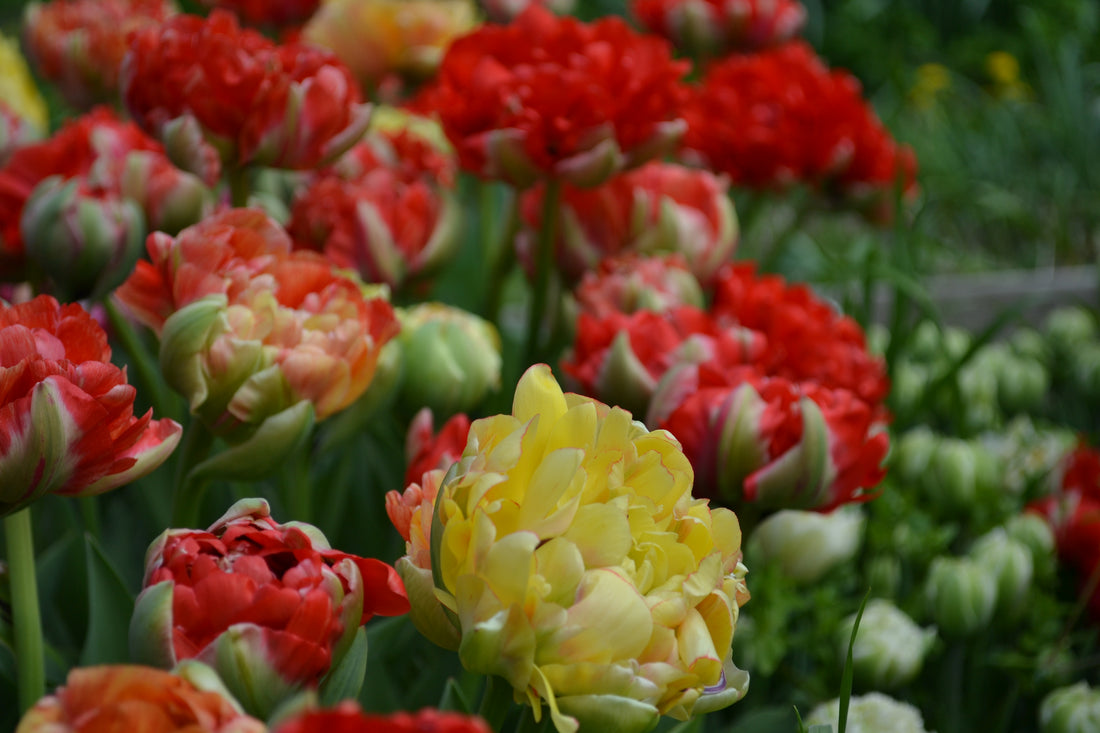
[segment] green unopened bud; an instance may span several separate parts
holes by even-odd
[[[128,199],[103,196],[82,191],[78,180],[64,181],[59,177],[49,177],[35,188],[24,208],[20,225],[28,256],[50,277],[61,300],[97,299],[109,293],[129,276],[140,254],[145,233],[144,217],[139,207]]]
[[[785,576],[795,583],[813,583],[820,579],[834,567],[851,559],[858,549],[862,540],[864,516],[857,506],[848,506],[827,514],[808,511],[782,510],[770,516],[758,525],[752,535],[752,546],[766,564],[778,564]]]
[[[1032,328],[1023,328],[1016,331],[1011,337],[1009,342],[1014,354],[1020,358],[1036,362],[1045,367],[1049,367],[1051,355],[1049,347],[1043,336],[1036,330]]]
[[[1095,398],[1100,396],[1100,343],[1086,343],[1071,356],[1071,365],[1073,381],[1077,388],[1089,398]]]
[[[893,733],[926,733],[923,719],[919,710],[912,705],[894,699],[881,693],[874,692],[861,696],[850,697],[845,733],[882,733],[887,730]],[[839,730],[839,721],[840,699],[835,699],[813,709],[805,719],[805,726],[824,725],[831,726],[833,730]]]
[[[879,554],[872,558],[868,564],[867,571],[867,578],[873,596],[884,598],[896,598],[901,582],[902,572],[901,563],[896,555]]]
[[[896,443],[896,447],[891,457],[893,467],[902,481],[908,483],[917,483],[927,470],[932,457],[941,439],[931,429],[925,426],[920,426],[904,433]]]
[[[1000,469],[992,455],[985,447],[977,443],[956,438],[942,438],[935,448],[921,482],[924,492],[940,511],[953,515],[966,515],[974,511],[980,502],[984,501],[998,485]]]
[[[1010,537],[1026,546],[1030,551],[1034,566],[1038,572],[1051,565],[1054,560],[1055,539],[1051,528],[1047,520],[1037,514],[1028,512],[1011,517],[1005,524],[1005,530]]]
[[[926,588],[928,604],[934,620],[945,633],[956,636],[966,636],[987,625],[992,617],[997,599],[997,583],[986,569],[970,558],[939,557],[934,560],[930,570]]]
[[[463,310],[435,303],[415,305],[403,314],[400,338],[404,359],[404,380],[401,392],[403,400],[409,406],[431,408],[436,415],[445,416],[471,410],[491,391],[499,387],[501,366],[500,337],[491,323]]]
[[[1078,306],[1057,309],[1047,317],[1044,327],[1050,346],[1058,359],[1072,354],[1086,344],[1095,342],[1100,335],[1095,317],[1088,309]]]
[[[852,649],[853,673],[860,684],[875,689],[891,689],[911,682],[920,671],[924,659],[937,637],[934,628],[922,629],[911,618],[889,601],[881,599],[871,599],[865,607]],[[843,621],[839,628],[838,646],[841,659],[845,658],[856,617],[855,613]]]
[[[1030,589],[1034,572],[1034,565],[1031,552],[1027,546],[1011,537],[1004,528],[996,528],[979,538],[970,549],[970,556],[994,578],[997,588],[996,608],[998,620],[1009,622],[1018,620],[1026,602],[1026,597]]]
[[[906,361],[901,361],[896,364],[892,379],[891,400],[895,409],[898,413],[911,415],[919,412],[923,404],[923,398],[931,380],[931,372],[929,366]]]
[[[1050,378],[1047,369],[1037,361],[1007,355],[997,369],[997,389],[998,399],[1003,409],[1009,412],[1027,412],[1034,411],[1040,406],[1050,387]]]
[[[1040,733],[1091,733],[1100,729],[1100,690],[1094,690],[1086,682],[1082,681],[1070,686],[1054,690],[1043,699],[1039,711]]]

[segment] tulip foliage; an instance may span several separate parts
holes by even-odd
[[[621,16],[583,20],[560,0],[35,0],[26,6],[19,45],[0,36],[0,729],[21,733],[743,733],[835,724],[848,711],[848,730],[1069,730],[1094,712],[1096,674],[1072,675],[1095,655],[1100,616],[1100,465],[1094,411],[1079,409],[1100,397],[1100,325],[1086,307],[1055,312],[1043,327],[995,344],[927,321],[909,328],[914,303],[935,313],[910,273],[909,228],[922,193],[910,148],[896,141],[865,98],[856,77],[830,66],[799,36],[812,14],[798,0],[644,0],[623,4],[643,30]],[[808,218],[875,244],[861,262],[822,248],[800,229]],[[896,281],[894,333],[869,329],[876,277],[885,271]],[[1004,689],[1013,689],[1001,729],[976,719]],[[830,289],[804,281],[822,261],[852,278]]]

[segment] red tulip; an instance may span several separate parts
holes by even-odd
[[[208,688],[206,679],[191,679],[171,673],[152,668],[133,665],[115,665],[80,668],[70,670],[66,683],[50,695],[43,698],[27,712],[16,729],[17,733],[99,733],[109,731],[131,731],[145,733],[264,733],[266,728],[262,721],[244,715],[232,702],[217,691],[215,682]]]
[[[689,54],[704,56],[724,56],[731,52],[757,51],[786,41],[799,34],[806,20],[806,10],[798,0],[633,0],[632,12],[646,28],[669,40]]]
[[[684,111],[689,127],[684,139],[685,156],[728,175],[736,185],[758,188],[784,187],[797,181],[866,206],[892,194],[896,182],[907,192],[915,192],[915,160],[911,151],[894,143],[869,105],[863,99],[858,81],[844,70],[829,70],[807,43],[796,40],[757,54],[732,56],[711,66]]]
[[[248,23],[262,26],[279,27],[299,25],[308,20],[321,4],[321,0],[202,0],[203,4],[209,7],[216,7],[235,12]]]
[[[869,406],[850,392],[826,388],[812,382],[794,383],[782,378],[755,375],[751,367],[742,368],[734,378],[703,367],[685,366],[682,371],[695,373],[693,379],[680,374],[676,390],[685,395],[678,402],[657,396],[654,403],[664,403],[665,414],[650,413],[652,422],[677,436],[694,469],[697,494],[736,503],[751,502],[772,509],[812,509],[827,511],[845,503],[872,499],[872,490],[886,474],[882,466],[888,447],[888,435],[880,429]],[[662,382],[662,391],[674,383],[675,375]],[[684,381],[691,381],[695,389],[684,389]]]
[[[598,318],[610,317],[614,312],[628,314],[640,310],[663,312],[682,306],[703,307],[703,296],[699,283],[688,269],[682,255],[647,257],[630,254],[615,258],[603,260],[596,271],[587,272],[573,294],[580,310]]]
[[[804,284],[789,285],[779,276],[757,274],[751,262],[726,268],[717,278],[711,313],[718,321],[757,331],[764,335],[767,345],[758,363],[763,373],[797,381],[812,380],[826,387],[850,390],[873,407],[880,407],[890,390],[884,360],[868,352],[864,332],[857,323],[817,296]]]
[[[69,104],[78,108],[88,108],[94,104],[116,101],[119,89],[119,71],[128,47],[128,37],[133,31],[158,25],[176,12],[174,3],[169,0],[52,0],[48,2],[36,2],[27,6],[24,21],[24,34],[29,54],[41,76],[55,85]]]
[[[122,68],[122,92],[126,107],[139,125],[164,141],[171,157],[185,169],[213,175],[209,160],[216,155],[226,165],[237,167],[252,164],[295,169],[309,169],[335,159],[362,135],[369,120],[369,106],[361,103],[357,85],[347,69],[333,55],[314,46],[294,44],[276,45],[255,31],[240,28],[232,15],[217,9],[206,19],[191,15],[178,15],[156,28],[145,29],[135,34]]]
[[[490,733],[490,728],[481,718],[457,713],[426,709],[411,713],[400,712],[387,715],[364,714],[355,702],[346,702],[333,709],[309,711],[295,715],[273,727],[272,733]]]
[[[359,627],[374,615],[397,615],[407,612],[408,604],[402,583],[392,567],[378,560],[358,557],[331,549],[321,531],[303,523],[278,524],[271,519],[266,501],[256,499],[239,501],[207,531],[179,529],[165,531],[148,549],[143,593],[137,599],[130,635],[133,655],[147,663],[167,667],[192,657],[215,668],[230,690],[249,710],[264,716],[295,690],[316,685],[347,651]]]
[[[126,484],[151,472],[165,460],[181,438],[181,427],[171,419],[151,420],[151,410],[141,417],[133,415],[136,390],[127,383],[125,370],[112,365],[106,335],[96,321],[77,304],[60,306],[51,296],[40,296],[29,302],[8,307],[0,305],[0,515],[11,513],[47,493],[74,496],[99,494]]]
[[[533,3],[509,26],[487,25],[455,41],[448,49],[434,83],[421,100],[422,108],[436,112],[465,169],[485,178],[505,180],[523,188],[548,177],[584,186],[597,185],[618,170],[636,166],[661,154],[682,132],[679,110],[686,92],[679,84],[688,64],[671,60],[669,46],[660,39],[635,34],[621,19],[607,18],[588,25],[570,17],[560,18]]]
[[[557,265],[568,281],[574,282],[604,259],[629,253],[643,254],[678,253],[686,260],[690,269],[702,283],[709,283],[719,268],[731,259],[739,239],[738,221],[725,179],[705,171],[667,163],[653,162],[616,176],[601,185],[588,189],[564,186],[556,247]],[[521,232],[517,244],[523,254],[528,254],[540,228],[546,225],[541,220],[543,193],[540,187],[524,194],[522,202],[523,219],[529,228]]]

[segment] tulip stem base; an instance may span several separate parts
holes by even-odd
[[[235,208],[247,207],[250,194],[249,176],[249,172],[248,168],[234,166],[227,169],[226,176],[229,185],[231,205]]]
[[[540,335],[546,309],[551,277],[554,269],[553,252],[557,233],[558,213],[561,194],[561,182],[551,179],[546,182],[545,187],[539,233],[537,237],[533,295],[529,315],[524,354],[525,366],[541,361]]]
[[[149,395],[154,414],[160,418],[174,416],[174,412],[169,408],[171,396],[165,389],[159,366],[155,359],[138,336],[129,320],[120,312],[117,306],[111,298],[106,298],[103,302],[113,334],[131,359],[139,384],[138,394]]]
[[[208,455],[215,439],[212,434],[199,420],[192,420],[185,431],[180,449],[177,453],[177,463],[173,491],[172,526],[176,528],[197,528],[206,480],[195,480],[191,474],[191,469],[200,464]]]
[[[484,719],[494,733],[500,733],[513,705],[513,691],[511,686],[506,680],[495,675],[487,676],[485,689],[479,706],[478,715]]]
[[[30,507],[18,511],[4,518],[4,527],[7,549],[7,561],[9,566],[14,633],[13,637],[17,675],[18,695],[20,711],[24,712],[34,705],[45,693],[45,657],[37,585]]]

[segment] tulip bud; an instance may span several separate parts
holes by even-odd
[[[848,561],[855,555],[862,541],[864,516],[858,507],[851,506],[838,509],[828,514],[808,511],[782,510],[768,517],[757,526],[753,533],[751,546],[766,565],[776,564],[787,578],[797,584],[810,584],[818,581],[836,566]]]
[[[1086,343],[1073,353],[1071,360],[1072,375],[1073,381],[1083,394],[1094,399],[1100,396],[1100,343]]]
[[[924,395],[931,382],[931,370],[928,366],[908,361],[901,361],[896,364],[892,377],[891,400],[894,409],[901,414],[919,414],[924,405]]]
[[[1100,729],[1100,691],[1092,688],[1084,680],[1073,685],[1057,689],[1049,693],[1041,702],[1039,712],[1040,733],[1090,733]]]
[[[997,584],[986,568],[969,558],[962,557],[958,558],[940,556],[933,561],[927,581],[926,591],[929,608],[936,623],[945,633],[957,636],[969,635],[986,626],[991,619],[997,600]]]
[[[1045,367],[1050,367],[1051,352],[1046,340],[1040,332],[1033,328],[1020,328],[1014,332],[1010,338],[1009,342],[1013,351],[1018,357],[1039,363]]]
[[[873,556],[868,564],[866,575],[871,591],[875,596],[885,598],[896,598],[901,582],[902,572],[901,563],[896,555],[880,555]]]
[[[141,210],[133,201],[85,192],[77,179],[65,182],[60,177],[49,177],[35,188],[23,210],[20,226],[27,253],[50,277],[63,300],[98,299],[111,291],[128,277],[141,253],[145,224]]]
[[[1015,358],[1007,354],[997,369],[997,393],[1001,408],[1010,413],[1035,411],[1041,404],[1050,387],[1050,377],[1045,367],[1039,362],[1022,358]]]
[[[935,628],[921,629],[911,618],[889,601],[875,598],[869,601],[864,609],[852,650],[854,676],[860,683],[874,689],[891,689],[910,683],[920,671],[924,659],[936,639]],[[841,623],[838,639],[841,658],[845,658],[856,618],[854,613]]]
[[[897,442],[895,451],[892,456],[892,463],[897,475],[902,481],[917,484],[928,469],[932,457],[935,453],[940,439],[929,427],[923,425],[912,429],[903,434]]]
[[[120,183],[122,195],[136,202],[145,213],[149,229],[175,234],[184,228],[196,223],[213,209],[214,200],[212,191],[204,185],[199,177],[176,168],[167,161],[163,155],[147,151],[134,151],[127,155]]]
[[[402,317],[402,329],[399,337],[404,357],[404,370],[401,394],[405,404],[417,407],[426,406],[442,417],[471,410],[491,391],[499,387],[501,366],[500,337],[492,324],[470,313],[440,304],[429,303],[413,306]]]
[[[1078,305],[1059,309],[1051,313],[1045,321],[1044,327],[1050,347],[1058,358],[1063,359],[1069,357],[1084,345],[1095,342],[1100,335],[1095,316],[1087,309]]]
[[[1028,512],[1010,517],[1005,524],[1005,530],[1010,538],[1025,545],[1030,551],[1034,566],[1038,569],[1050,566],[1054,558],[1055,538],[1049,523],[1041,516],[1032,512]]]
[[[981,495],[991,488],[995,481],[996,467],[991,456],[983,447],[975,443],[955,438],[942,438],[930,459],[929,470],[923,474],[922,486],[925,493],[933,502],[936,508],[948,514],[962,515],[973,511]]]
[[[187,658],[211,665],[247,711],[265,718],[283,701],[302,688],[317,686],[329,671],[337,667],[350,648],[360,626],[374,614],[393,615],[407,611],[406,596],[394,569],[377,560],[360,558],[330,549],[325,537],[315,526],[294,522],[279,526],[271,519],[267,502],[261,499],[240,500],[207,531],[168,529],[151,545],[147,554],[144,587],[136,602],[129,633],[132,657],[153,666],[170,667]]]
[[[927,733],[920,711],[911,704],[899,701],[877,692],[861,696],[852,696],[849,701],[846,733],[882,733],[886,731],[893,733]],[[834,731],[839,729],[840,699],[817,705],[804,720],[805,728],[810,729],[816,725],[830,726]]]
[[[1016,621],[1022,612],[1034,573],[1034,564],[1030,550],[1027,546],[1011,537],[1004,528],[996,528],[977,539],[968,554],[995,580],[997,587],[997,597],[996,608],[998,620]]]

